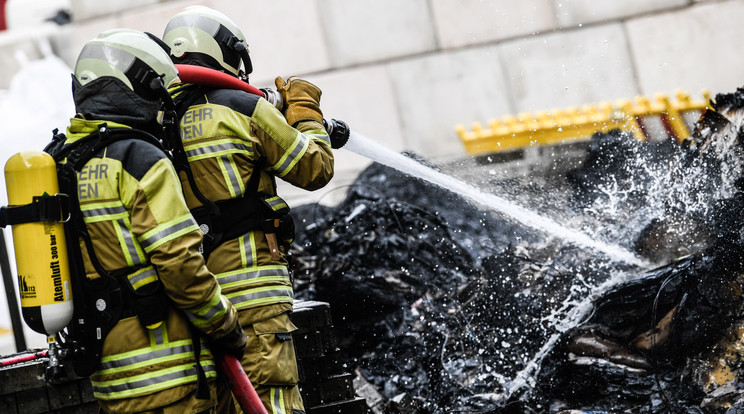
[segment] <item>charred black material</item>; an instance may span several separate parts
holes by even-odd
[[[330,302],[335,318],[336,336],[349,363],[360,367],[366,379],[375,384],[388,399],[405,394],[408,398],[397,404],[399,412],[445,413],[456,407],[466,410],[495,410],[504,404],[473,396],[501,390],[501,382],[522,370],[551,333],[540,320],[549,316],[558,302],[571,299],[578,300],[588,293],[588,287],[604,280],[608,269],[601,259],[575,247],[546,244],[540,235],[479,209],[458,195],[375,164],[363,172],[352,187],[346,200],[336,209],[311,204],[293,209],[299,230],[292,257],[297,297]],[[585,287],[573,286],[578,273]],[[535,251],[520,246],[535,244]],[[510,410],[520,406],[510,401]]]
[[[713,107],[715,108],[716,112],[724,112],[732,110],[740,110],[744,109],[744,88],[739,88],[733,93],[717,94],[713,103]]]
[[[515,224],[438,187],[376,164],[365,170],[351,188],[345,201],[335,208],[312,205],[293,208],[298,225],[297,243],[290,256],[298,298],[322,300],[331,304],[341,354],[386,398],[386,413],[488,412],[493,413],[557,412],[571,409],[642,413],[715,412],[725,405],[744,408],[744,388],[733,383],[707,394],[702,384],[710,353],[743,317],[744,215],[741,194],[742,156],[737,123],[724,114],[706,115],[697,126],[696,136],[685,144],[639,142],[621,131],[594,134],[583,164],[566,176],[571,192],[568,212],[543,209],[617,244],[634,248],[661,267],[648,270],[609,261],[606,257]],[[546,192],[539,184],[527,188],[543,198]],[[733,96],[730,102],[727,107],[744,102]],[[733,369],[744,365],[744,361],[731,361]],[[624,283],[614,282],[616,275],[625,275]],[[498,185],[508,191],[512,181]],[[604,292],[596,289],[611,281]]]

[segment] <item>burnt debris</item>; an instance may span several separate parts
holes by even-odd
[[[453,193],[375,163],[360,175],[339,207],[308,205],[293,209],[298,229],[297,239],[290,253],[297,298],[330,302],[341,356],[385,398],[385,412],[418,413],[483,412],[557,412],[574,409],[653,413],[676,412],[717,412],[744,407],[744,387],[737,382],[740,356],[735,345],[742,337],[742,276],[744,272],[741,201],[740,97],[743,91],[716,97],[719,107],[700,118],[694,138],[683,144],[637,142],[621,131],[594,134],[582,165],[565,175],[569,193],[562,213],[577,227],[611,243],[631,247],[658,267],[648,270],[609,260],[604,256],[512,222]]]

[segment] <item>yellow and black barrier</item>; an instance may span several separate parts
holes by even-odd
[[[693,100],[686,92],[676,91],[674,102],[668,95],[658,94],[652,99],[646,96],[637,96],[634,101],[621,99],[614,104],[606,102],[595,105],[586,105],[580,108],[575,107],[530,113],[522,113],[517,116],[509,115],[502,118],[489,120],[485,128],[480,122],[474,122],[470,131],[463,125],[457,125],[456,130],[468,154],[475,155],[511,151],[533,146],[564,144],[588,140],[596,132],[606,132],[613,129],[628,130],[637,140],[652,141],[671,139],[681,142],[691,136],[693,125],[709,105],[709,92],[703,91],[703,100]]]

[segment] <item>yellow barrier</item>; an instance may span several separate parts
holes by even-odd
[[[703,100],[692,100],[689,94],[677,90],[675,102],[666,95],[658,94],[653,100],[645,96],[636,97],[635,101],[625,100],[617,101],[614,105],[606,102],[595,105],[588,105],[578,108],[555,109],[549,112],[522,113],[515,117],[510,115],[502,118],[489,120],[485,129],[479,122],[473,123],[470,132],[461,124],[456,126],[456,130],[467,152],[474,155],[508,151],[538,145],[554,145],[588,140],[597,131],[606,132],[613,129],[622,129],[630,132],[639,140],[657,140],[670,138],[680,142],[690,137],[694,123],[708,106],[710,98],[708,91],[703,91]]]

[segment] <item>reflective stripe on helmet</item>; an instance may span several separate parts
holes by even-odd
[[[91,81],[104,76],[112,76],[123,82],[137,93],[138,83],[147,88],[151,87],[150,83],[153,79],[161,78],[164,86],[168,86],[178,79],[178,73],[169,56],[156,42],[142,32],[130,29],[113,29],[102,33],[92,40],[86,43],[79,56],[75,66],[74,75],[79,82],[84,85]],[[152,74],[144,75],[151,70]]]
[[[234,22],[222,13],[204,6],[197,5],[187,7],[170,19],[164,31],[163,40],[170,48],[171,55],[176,59],[185,58],[188,53],[190,59],[195,59],[199,64],[216,69],[224,70],[236,76],[240,76],[242,60],[244,73],[249,75],[252,71],[252,65],[243,34]]]

